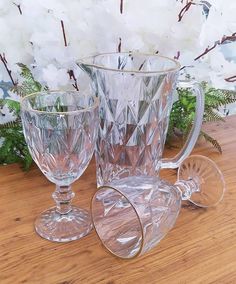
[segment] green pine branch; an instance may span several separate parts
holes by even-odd
[[[16,93],[20,96],[22,97],[26,95],[31,94],[35,92],[38,92],[42,90],[42,87],[40,83],[35,80],[32,73],[29,68],[25,65],[21,63],[16,64],[21,68],[20,76],[24,79],[21,85],[19,85],[13,86],[12,91]]]
[[[222,149],[218,141],[206,133],[207,132],[201,131],[200,134],[201,137],[202,135],[205,139],[207,143],[208,142],[211,143],[222,155]]]
[[[8,123],[0,124],[0,136],[1,140],[0,145],[0,164],[22,163],[24,170],[28,170],[33,162],[23,135],[21,120],[20,115],[20,104],[18,101],[14,101],[8,98],[0,99],[0,110],[5,106],[7,106],[9,110],[14,116],[14,120]],[[23,81],[21,85],[14,85],[11,90],[16,93],[19,97],[23,97],[26,95],[36,92],[41,91],[42,87],[40,83],[35,80],[30,70],[26,65],[19,63],[18,65],[21,69],[21,74]]]
[[[14,120],[4,124],[0,124],[0,136],[1,140],[0,145],[0,164],[8,164],[18,162],[22,163],[25,170],[29,169],[29,168],[32,163],[32,159],[29,152],[24,138],[20,116],[20,103],[9,99],[0,99],[0,116],[4,106],[7,106],[9,110],[14,116]],[[174,104],[171,112],[167,140],[170,144],[173,136],[181,137],[184,142],[192,126],[195,115],[196,98],[191,93],[189,89],[178,89],[179,99]],[[231,103],[236,102],[236,92],[215,89],[208,86],[204,81],[202,84],[205,94],[205,103],[204,122],[219,121],[224,121],[224,119],[219,115],[218,110],[219,107]],[[23,81],[21,85],[17,85],[12,88],[13,92],[17,93],[19,97],[23,97],[26,95],[43,90],[47,90],[47,87],[42,87],[40,83],[34,80],[34,78],[30,70],[26,65],[20,63],[18,64],[21,69],[21,74]],[[200,136],[204,137],[205,140],[210,143],[221,153],[222,151],[221,147],[218,141],[202,130]],[[58,101],[57,111],[65,111],[63,107]]]
[[[6,123],[0,124],[0,129],[17,129],[19,126],[19,121],[16,119],[12,121]]]
[[[205,122],[210,122],[221,121],[225,122],[224,118],[219,115],[221,114],[219,114],[214,110],[211,108],[209,108],[205,107],[204,123]]]
[[[167,143],[171,144],[171,139],[175,136],[181,136],[184,143],[192,126],[194,120],[195,114],[196,99],[191,93],[190,89],[178,89],[179,100],[174,103],[170,116],[170,120],[167,139]],[[218,112],[219,107],[232,103],[236,102],[236,92],[233,91],[216,89],[209,87],[207,83],[203,81],[202,86],[204,90],[205,98],[205,109],[204,113],[203,122],[224,121]],[[206,133],[202,131],[200,135],[204,137],[206,141],[210,142],[220,153],[223,152],[218,141],[213,138]]]

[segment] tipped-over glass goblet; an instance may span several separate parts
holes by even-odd
[[[33,159],[46,177],[52,182],[56,184],[56,189],[52,196],[56,203],[56,206],[49,209],[44,212],[36,219],[35,228],[38,234],[42,237],[52,241],[65,242],[78,239],[89,233],[92,228],[91,216],[88,211],[71,205],[72,200],[75,195],[71,188],[71,184],[80,177],[88,165],[93,154],[95,143],[97,137],[98,121],[98,99],[90,95],[82,95],[78,92],[74,91],[56,91],[54,92],[40,92],[29,95],[25,97],[21,100],[21,115],[24,134],[28,147]]]
[[[208,207],[216,205],[223,197],[225,186],[223,175],[217,167],[214,162],[203,156],[191,156],[185,160],[181,165],[178,172],[178,181],[173,185],[156,177],[129,177],[114,181],[108,185],[101,187],[95,194],[91,203],[91,208],[93,223],[99,237],[104,246],[115,256],[126,259],[131,259],[148,251],[154,247],[168,232],[174,225],[180,210],[182,200],[188,200],[201,207]]]

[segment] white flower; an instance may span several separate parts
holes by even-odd
[[[57,69],[54,65],[50,64],[45,68],[42,69],[42,78],[43,80],[49,88],[54,90],[59,88],[61,86],[67,85],[69,80],[68,77],[67,70],[65,69]]]
[[[202,1],[194,1],[195,4],[190,7],[186,13],[182,13],[182,18],[179,22],[180,11],[186,6],[186,1],[166,0],[147,0],[123,1],[123,14],[120,13],[120,0],[72,0],[68,1],[62,0],[18,0],[14,2],[7,0],[1,0],[0,5],[0,53],[5,54],[9,68],[15,81],[19,81],[19,70],[16,63],[21,62],[30,66],[34,66],[33,72],[37,80],[51,88],[66,88],[71,85],[73,80],[69,80],[68,71],[76,69],[75,62],[81,57],[96,53],[117,51],[120,37],[122,52],[131,50],[154,53],[158,51],[163,55],[173,57],[179,54],[179,60],[183,66],[193,66],[190,72],[197,80],[207,80],[213,84],[220,81],[222,86],[232,84],[225,81],[225,77],[234,75],[236,69],[235,63],[228,63],[219,54],[219,47],[203,56],[198,60],[193,60],[204,52],[207,47],[211,47],[225,35],[230,35],[236,32],[236,23],[235,19],[236,1],[226,0],[208,0],[211,5],[208,16],[203,11]],[[9,81],[9,75],[6,71],[4,66],[0,61],[0,80]],[[81,84],[85,85],[84,80],[78,78]],[[75,74],[82,75],[75,70]]]

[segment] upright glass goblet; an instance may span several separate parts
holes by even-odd
[[[24,133],[27,144],[33,159],[46,177],[52,182],[56,184],[56,189],[52,196],[57,205],[43,212],[36,220],[35,225],[36,232],[42,237],[52,241],[65,242],[78,239],[88,234],[92,228],[90,213],[86,210],[71,205],[72,200],[75,195],[71,188],[71,184],[80,177],[89,164],[94,151],[95,142],[97,137],[98,121],[98,100],[95,96],[81,94],[76,91],[56,91],[52,92],[40,92],[29,95],[25,97],[21,100],[21,115]]]

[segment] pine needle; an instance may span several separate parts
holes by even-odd
[[[172,110],[170,116],[170,120],[167,139],[167,142],[169,142],[171,137],[177,133],[181,133],[184,141],[186,140],[193,123],[195,115],[196,101],[195,97],[192,94],[190,89],[178,89],[179,99],[173,105]],[[204,90],[205,98],[205,108],[203,121],[206,122],[225,121],[223,117],[218,113],[218,108],[225,105],[236,102],[236,92],[227,90],[216,89],[208,86],[207,82],[203,82],[202,86]],[[203,131],[200,135],[204,136],[205,140],[210,142],[221,154],[222,150],[218,141]]]
[[[29,94],[43,90],[42,89],[42,87],[40,83],[35,80],[32,73],[29,68],[25,65],[21,63],[16,64],[21,68],[21,72],[20,74],[24,80],[22,84],[20,85],[14,86],[12,89],[12,91],[16,93],[20,96],[22,97]]]
[[[0,124],[0,128],[3,129],[13,129],[21,127],[21,126],[18,119],[16,119],[16,120],[5,123],[4,124]]]
[[[210,143],[222,154],[222,149],[220,145],[217,140],[212,137],[203,131],[201,131],[200,134],[201,135],[205,138],[206,141]]]
[[[24,138],[21,121],[20,114],[20,103],[17,101],[5,98],[7,99],[0,99],[0,110],[5,106],[7,106],[10,112],[15,116],[15,120],[4,124],[0,124],[0,137],[4,140],[0,146],[0,164],[8,164],[18,162],[22,163],[24,170],[28,170],[32,162],[32,158],[28,150],[28,148]],[[34,80],[34,78],[30,70],[26,65],[19,63],[18,65],[21,69],[21,75],[24,80],[21,85],[14,85],[11,90],[16,93],[20,97],[27,95],[34,92],[41,91],[42,87],[40,83]]]

